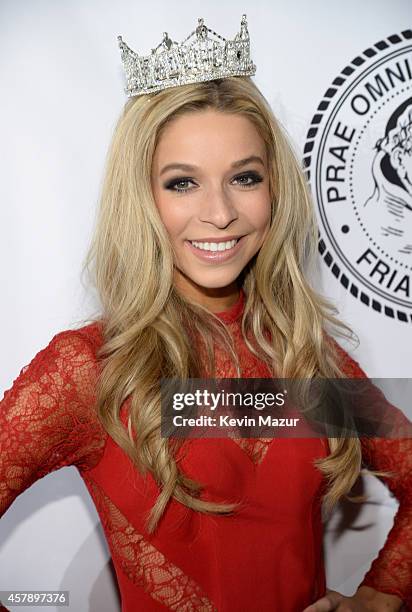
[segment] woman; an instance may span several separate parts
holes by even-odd
[[[127,103],[115,131],[109,156],[95,236],[86,263],[92,271],[102,304],[101,316],[78,329],[62,331],[25,367],[0,404],[0,512],[4,513],[18,494],[44,475],[65,465],[76,465],[99,512],[116,570],[124,612],[162,610],[314,612],[318,610],[396,610],[412,605],[410,536],[412,527],[411,442],[407,439],[190,439],[180,443],[161,437],[160,378],[366,377],[365,373],[326,332],[328,326],[343,335],[346,327],[333,314],[334,309],[305,280],[303,268],[316,253],[316,227],[312,204],[301,169],[266,100],[248,76],[223,78],[168,88],[149,96],[135,96]],[[321,501],[329,509],[353,487],[363,465],[392,474],[386,482],[401,503],[395,524],[377,560],[353,598],[326,591],[322,552]]]

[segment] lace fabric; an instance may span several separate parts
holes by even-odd
[[[136,530],[127,518],[113,503],[98,484],[86,477],[88,488],[103,520],[105,532],[108,536],[111,553],[126,575],[133,583],[142,587],[155,601],[171,610],[190,612],[201,610],[205,612],[217,612],[215,607],[195,581],[191,579],[178,567],[167,559],[165,555]]]
[[[94,400],[93,390],[97,373],[97,363],[94,355],[91,329],[83,332],[65,331],[58,334],[22,370],[10,389],[6,391],[0,405],[0,515],[4,513],[15,498],[37,480],[47,474],[65,466],[74,465],[81,469],[89,468],[99,460],[105,440],[105,434],[99,422],[90,408]]]
[[[108,437],[93,411],[95,386],[98,369],[96,350],[102,339],[96,322],[79,330],[68,330],[60,333],[24,367],[0,403],[0,516],[8,509],[16,497],[41,477],[64,466],[75,465],[85,479],[100,514],[115,562],[135,585],[142,585],[156,604],[174,610],[213,610],[215,604],[195,581],[150,544],[135,527],[131,528],[127,517],[91,476],[101,463]],[[398,595],[405,603],[407,610],[412,610],[412,445],[411,439],[363,439],[362,444],[364,463],[372,469],[394,471],[396,476],[383,480],[399,502],[399,508],[386,542],[371,566],[362,583],[384,593]],[[269,375],[267,367],[249,352],[242,338],[240,323],[244,299],[242,293],[238,302],[222,317],[232,333],[242,366],[242,377],[264,377]],[[272,439],[234,439],[255,466],[261,465],[271,445],[277,442]],[[358,364],[337,344],[348,377],[359,378],[367,376]],[[237,374],[225,355],[218,354],[218,376],[233,377]]]
[[[361,441],[363,462],[365,467],[378,471],[392,472],[395,476],[380,478],[399,502],[399,507],[392,527],[382,548],[362,581],[361,585],[371,587],[381,592],[396,595],[405,601],[408,610],[412,610],[412,438],[374,438],[362,437]],[[337,350],[341,356],[343,365],[348,378],[367,378],[365,371],[360,367],[359,363],[352,358],[335,342]],[[402,430],[402,423],[406,420],[395,406],[388,403],[389,408],[397,415],[394,421]]]

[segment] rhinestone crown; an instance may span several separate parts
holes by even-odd
[[[184,41],[178,43],[170,39],[167,32],[163,32],[163,39],[156,48],[151,50],[151,54],[147,56],[140,56],[136,53],[118,35],[118,40],[121,51],[121,57],[127,80],[127,86],[124,92],[130,97],[155,92],[171,87],[232,76],[253,76],[256,71],[256,66],[250,58],[250,42],[246,15],[242,14],[240,32],[230,41],[210,29],[204,23],[203,17],[198,19],[198,26]]]

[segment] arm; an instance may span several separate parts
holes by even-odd
[[[0,405],[0,517],[9,507],[15,498],[38,479],[49,473],[62,467],[75,464],[79,467],[86,467],[100,451],[104,441],[101,427],[92,411],[93,385],[96,379],[97,367],[91,344],[80,331],[69,330],[57,334],[46,347],[39,352],[28,365],[24,367],[10,389],[6,391]]]
[[[69,330],[56,335],[47,346],[39,352],[28,365],[24,367],[10,389],[6,391],[0,405],[0,517],[4,514],[16,497],[37,480],[47,474],[62,467],[74,464],[84,469],[96,462],[104,445],[104,436],[100,425],[92,413],[93,393],[97,370],[93,347],[93,335]],[[7,609],[0,601],[0,611]]]
[[[373,469],[394,472],[394,477],[382,479],[399,502],[399,506],[395,519],[384,546],[379,553],[378,557],[374,560],[361,585],[371,587],[379,591],[396,595],[405,602],[412,611],[412,442],[411,438],[397,439],[387,439],[371,438],[362,440],[362,448],[364,460],[367,466]]]
[[[395,607],[388,607],[387,610],[400,610],[403,601],[407,610],[412,610],[412,441],[411,437],[387,438],[373,438],[361,437],[363,463],[372,470],[393,472],[394,476],[382,479],[399,503],[399,507],[386,541],[364,578],[357,593],[367,600],[374,599],[387,599]],[[344,370],[349,378],[367,378],[366,374],[360,367],[342,348],[338,346],[338,352],[342,355]],[[395,411],[396,417],[394,421],[402,428],[402,422],[409,422],[396,407],[387,402],[388,409]],[[411,431],[406,427],[403,431]]]

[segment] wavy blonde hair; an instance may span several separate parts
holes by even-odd
[[[85,264],[100,297],[102,308],[101,318],[104,340],[98,354],[102,367],[97,389],[97,412],[102,425],[144,475],[149,470],[161,491],[147,519],[147,530],[153,533],[171,496],[188,507],[201,512],[230,513],[237,508],[236,502],[214,503],[200,499],[201,485],[183,474],[174,459],[181,442],[161,437],[160,377],[197,378],[215,375],[213,341],[219,342],[231,356],[240,378],[241,371],[231,337],[221,320],[201,305],[189,303],[173,285],[174,259],[168,235],[161,221],[151,189],[151,169],[154,152],[165,127],[182,114],[212,109],[222,113],[239,114],[252,121],[266,145],[272,206],[271,226],[264,244],[237,280],[246,293],[241,331],[248,348],[268,365],[274,376],[285,378],[344,377],[333,345],[326,330],[331,325],[338,335],[354,338],[350,328],[335,317],[337,311],[328,301],[313,290],[305,278],[304,269],[317,255],[317,229],[313,206],[304,174],[283,130],[266,100],[249,77],[234,77],[167,89],[154,94],[131,98],[126,104],[115,129],[108,155],[96,227]],[[328,488],[324,500],[327,509],[332,509],[338,500],[350,491],[361,471],[361,446],[358,438],[329,438],[330,455],[314,462],[326,477]],[[131,400],[127,432],[120,419],[120,408],[127,397]],[[198,352],[199,341],[205,350],[205,364],[199,364]],[[253,342],[246,337],[252,331]]]

